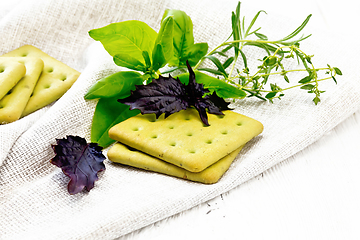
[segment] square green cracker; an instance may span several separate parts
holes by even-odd
[[[136,150],[130,149],[126,146],[120,143],[115,143],[109,150],[107,154],[108,158],[113,162],[146,170],[160,173],[180,178],[203,183],[208,184],[212,184],[218,182],[218,181],[228,169],[235,158],[239,153],[242,148],[242,146],[224,157],[207,168],[202,171],[197,173],[191,172],[179,167],[144,153]]]
[[[27,104],[36,84],[43,69],[44,63],[40,58],[32,57],[23,58],[21,57],[8,57],[6,59],[20,63],[24,65],[26,69],[26,73],[22,79],[18,82],[4,98],[0,100],[0,124],[12,122],[18,120],[21,116]],[[0,58],[3,60],[4,58]]]
[[[194,109],[187,109],[173,114],[166,118],[163,115],[156,119],[155,114],[140,114],[134,117],[128,119],[112,127],[109,131],[110,138],[136,149],[185,169],[192,172],[200,172],[220,159],[229,154],[262,132],[264,126],[258,121],[243,115],[228,110],[223,112],[224,115],[207,114],[210,126],[204,126],[199,117],[198,112]]]
[[[0,59],[0,99],[2,99],[17,83],[24,76],[26,72],[26,69],[24,65],[16,61],[9,60],[5,59]]]
[[[55,101],[61,97],[73,84],[76,81],[80,74],[79,72],[47,54],[39,49],[31,45],[25,45],[21,47],[3,55],[0,57],[37,57],[42,59],[44,63],[44,68],[42,73],[35,87],[32,95],[28,103],[23,112],[22,116],[27,115]]]

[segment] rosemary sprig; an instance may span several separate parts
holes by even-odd
[[[217,75],[219,79],[233,85],[246,92],[248,97],[256,97],[263,100],[267,100],[271,102],[275,99],[279,99],[284,96],[284,91],[294,88],[299,88],[305,90],[309,93],[314,94],[313,102],[317,105],[320,101],[320,96],[324,91],[319,90],[319,82],[331,79],[337,84],[335,76],[342,75],[341,69],[327,65],[326,67],[316,68],[312,62],[312,55],[306,54],[300,47],[300,43],[312,35],[298,37],[309,21],[312,15],[308,15],[301,25],[288,35],[278,40],[269,40],[267,36],[259,32],[261,28],[252,29],[261,13],[267,13],[264,11],[258,11],[251,21],[249,25],[245,28],[245,17],[240,17],[240,11],[241,3],[239,2],[231,17],[232,28],[232,32],[226,41],[220,44],[207,54],[198,62],[194,68],[200,71],[205,71]],[[262,49],[266,52],[266,56],[262,58],[256,72],[252,74],[247,64],[247,58],[243,50],[245,46],[252,46]],[[270,83],[269,78],[275,75],[279,75],[283,77],[286,83],[291,83],[288,74],[292,72],[307,72],[307,75],[291,86],[282,88],[276,83]],[[303,68],[299,69],[285,69],[284,64],[285,59],[296,59]],[[199,68],[206,59],[212,62],[216,68]],[[237,69],[236,67],[240,57],[242,60],[242,69]],[[329,77],[319,78],[320,71],[330,75]],[[229,55],[229,49],[233,49],[234,53]],[[221,61],[224,57],[226,60]]]

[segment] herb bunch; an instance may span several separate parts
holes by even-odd
[[[309,55],[300,49],[300,43],[312,35],[302,36],[295,39],[305,27],[312,16],[308,15],[301,25],[288,35],[278,40],[269,40],[266,35],[260,33],[261,27],[257,28],[253,30],[254,25],[261,13],[267,13],[264,11],[258,11],[251,21],[249,25],[245,28],[245,17],[240,17],[240,9],[241,3],[239,2],[235,12],[232,12],[232,16],[231,20],[232,26],[232,32],[229,38],[211,51],[202,58],[194,68],[200,71],[205,71],[215,75],[227,83],[232,85],[245,92],[247,97],[256,97],[263,100],[273,102],[274,99],[279,99],[284,96],[284,91],[294,88],[299,88],[315,95],[312,101],[317,105],[320,101],[320,94],[324,92],[319,89],[319,82],[331,79],[337,84],[336,75],[342,75],[341,69],[335,67],[331,67],[328,63],[327,67],[317,68],[313,65],[312,60],[313,55]],[[257,47],[264,50],[265,54],[255,72],[251,73],[247,63],[247,58],[243,50],[245,46],[250,46]],[[269,80],[270,76],[281,75],[286,83],[291,83],[288,74],[293,72],[307,72],[306,76],[299,80],[293,85],[282,88],[276,83],[271,83]],[[300,69],[285,69],[283,62],[286,59],[296,59],[299,64],[304,67]],[[216,68],[200,68],[202,62],[208,59],[214,64]],[[319,71],[323,71],[330,76],[323,78],[319,78]],[[241,59],[242,61],[242,69],[236,68],[236,62]],[[229,54],[229,50],[233,50],[235,54]],[[225,58],[222,63],[220,58]]]
[[[223,99],[239,99],[247,97],[254,97],[272,102],[284,96],[284,91],[293,88],[297,87],[315,95],[313,102],[318,105],[321,93],[325,92],[319,89],[319,83],[325,80],[332,79],[336,82],[335,76],[342,74],[339,68],[328,66],[321,68],[316,68],[312,62],[312,55],[307,54],[300,49],[300,42],[310,37],[309,35],[296,38],[307,24],[311,16],[310,14],[302,24],[287,36],[279,40],[268,40],[268,37],[260,32],[261,28],[253,29],[260,14],[265,12],[260,10],[251,21],[249,25],[245,28],[245,17],[240,17],[240,9],[241,3],[239,2],[231,17],[232,31],[227,39],[209,52],[207,43],[195,43],[193,33],[193,25],[191,19],[185,12],[178,10],[165,10],[158,33],[144,22],[133,20],[113,23],[101,28],[90,30],[89,35],[95,40],[100,41],[118,66],[126,68],[130,71],[121,71],[101,79],[90,88],[85,96],[85,99],[99,99],[95,110],[91,132],[91,141],[98,143],[101,147],[106,147],[114,141],[108,137],[108,130],[117,123],[140,113],[138,109],[129,110],[129,106],[120,101],[129,97],[138,85],[147,85],[156,79],[172,79],[161,77],[165,74],[172,73],[176,70],[183,70],[181,74],[174,76],[184,85],[189,84],[189,78],[193,78],[206,89],[206,95],[216,95]],[[255,71],[250,70],[244,50],[248,46],[256,47],[264,50],[264,56],[259,60],[260,64]],[[306,73],[305,77],[295,82],[297,83],[282,89],[277,82],[271,80],[274,75],[281,75],[286,83],[290,83],[289,74],[298,71]],[[284,59],[296,59],[303,69],[285,69]],[[215,68],[203,68],[203,61],[211,61]],[[323,79],[318,76],[318,71],[325,71],[329,76]]]

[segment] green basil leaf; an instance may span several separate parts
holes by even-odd
[[[127,54],[116,54],[113,58],[114,61],[116,65],[139,71],[144,72],[146,71],[146,67],[143,62],[141,62],[135,58]],[[145,50],[142,54],[146,52]]]
[[[186,56],[191,47],[194,43],[193,30],[193,25],[190,17],[184,12],[179,10],[167,9],[164,13],[162,20],[163,22],[167,17],[172,17],[174,22],[173,35],[174,58],[168,64],[175,66],[179,66],[180,59],[184,56]]]
[[[198,83],[202,83],[207,88],[211,91],[216,91],[217,95],[222,98],[244,98],[247,94],[242,90],[236,87],[216,78],[203,73],[197,71],[195,74],[197,79]]]
[[[199,83],[203,84],[205,88],[207,88],[211,93],[215,91],[219,97],[224,98],[242,98],[246,97],[246,93],[242,90],[223,81],[216,78],[200,72],[198,71],[194,71],[195,75],[196,82]],[[188,83],[189,79],[189,73],[185,73],[175,76],[178,77],[180,81],[186,84]]]
[[[146,69],[151,67],[152,64],[150,58],[149,53],[147,51],[143,51],[142,54],[145,61],[146,67]]]
[[[109,137],[108,132],[111,127],[127,119],[140,113],[140,110],[129,110],[129,106],[118,102],[117,99],[120,97],[116,97],[99,99],[95,111],[91,128],[91,142],[94,142],[105,148],[111,144],[116,141]]]
[[[161,68],[165,66],[167,62],[167,61],[164,55],[163,49],[161,44],[157,44],[153,53],[153,65],[152,67],[154,71],[156,71]]]
[[[188,60],[189,64],[192,66],[194,66],[199,62],[201,58],[205,56],[208,50],[208,44],[206,43],[197,43],[193,45],[192,45],[188,51],[186,56],[182,58],[181,64],[186,64],[186,60]]]
[[[173,67],[171,68],[170,68],[161,72],[160,75],[163,75],[174,72],[174,71],[182,69],[181,67]]]
[[[96,29],[89,31],[89,35],[96,41],[100,41],[111,56],[114,56],[118,54],[124,54],[131,55],[132,57],[145,64],[142,54],[143,51],[147,51],[152,56],[152,51],[157,35],[156,31],[154,30],[145,23],[141,21],[133,20],[115,23],[112,23],[104,27]]]
[[[202,43],[194,44],[193,28],[193,24],[190,17],[184,12],[179,10],[169,10],[169,9],[165,11],[162,20],[163,23],[167,18],[171,17],[174,21],[173,26],[173,56],[168,63],[171,66],[185,67],[187,59],[192,67],[207,53],[208,47],[208,43]]]
[[[119,95],[125,97],[129,96],[131,90],[135,90],[135,85],[141,85],[143,82],[143,78],[141,74],[137,72],[131,71],[121,71],[101,79],[92,86],[84,96],[85,99],[108,98],[113,97]]]
[[[155,42],[155,44],[153,52],[153,63],[160,66],[160,67],[156,69],[156,70],[166,65],[166,64],[173,56],[173,39],[174,21],[172,17],[166,17],[166,18],[162,20],[161,26]],[[154,60],[155,58],[158,60],[163,59],[161,58],[165,59],[165,62],[160,62],[156,63]],[[157,45],[161,46],[162,53],[155,51],[160,51],[160,49]],[[164,56],[159,58],[159,55],[163,55]]]

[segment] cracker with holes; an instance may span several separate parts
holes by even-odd
[[[37,57],[42,59],[44,63],[43,71],[25,108],[21,116],[25,116],[55,101],[61,97],[73,84],[76,81],[80,74],[79,72],[56,59],[50,56],[39,49],[30,45],[26,45],[21,47],[3,55],[0,57]]]
[[[0,100],[0,124],[9,123],[18,120],[22,114],[28,102],[43,69],[44,63],[40,58],[34,57],[29,57],[25,58],[19,57],[9,57],[5,59],[17,62],[24,65],[26,69],[26,73],[24,76],[6,96]]]
[[[24,76],[26,72],[26,69],[24,65],[16,61],[11,60],[7,59],[0,59],[0,99],[2,99],[17,83]]]
[[[180,178],[203,183],[208,184],[212,184],[218,182],[218,181],[228,169],[235,158],[239,153],[242,148],[242,146],[238,148],[218,161],[213,164],[202,171],[197,173],[191,172],[159,159],[149,155],[137,150],[128,148],[128,147],[120,143],[115,143],[109,150],[107,154],[108,158],[113,162],[138,168],[146,170],[160,173]]]
[[[112,127],[109,131],[110,138],[160,159],[192,172],[200,172],[216,162],[220,159],[234,151],[262,132],[264,126],[259,122],[249,117],[228,110],[223,112],[225,115],[220,115],[208,114],[210,126],[204,126],[199,117],[198,112],[194,109],[187,109],[173,114],[166,118],[163,115],[156,119],[155,114],[140,114],[134,117],[128,119]]]

